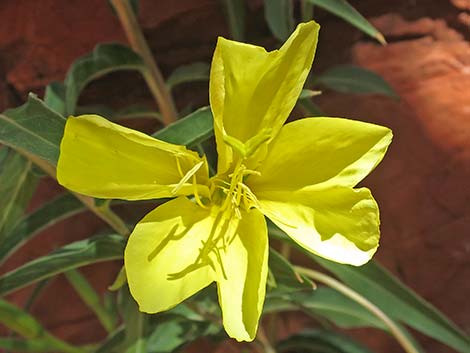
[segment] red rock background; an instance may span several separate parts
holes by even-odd
[[[317,100],[324,111],[333,116],[345,116],[387,125],[394,130],[395,139],[385,160],[365,183],[374,191],[382,212],[382,243],[377,259],[409,285],[470,334],[470,306],[467,301],[470,289],[470,118],[470,1],[466,0],[363,0],[351,2],[383,32],[390,44],[381,47],[336,18],[320,10],[316,10],[316,19],[323,25],[314,70],[320,72],[331,65],[352,62],[382,74],[403,98],[399,101],[377,96],[359,96],[326,92]],[[88,52],[99,42],[125,41],[125,37],[106,0],[41,0],[1,0],[0,5],[0,111],[21,104],[29,90],[42,94],[44,86],[52,80],[62,80],[68,67],[75,58]],[[141,1],[141,21],[150,44],[165,75],[179,65],[196,61],[209,62],[217,35],[229,35],[218,0]],[[34,315],[52,331],[70,342],[87,343],[101,338],[106,334],[63,279],[56,279],[49,285],[32,308]],[[56,225],[39,236],[0,270],[6,271],[70,241],[82,238],[105,226],[91,215],[82,215]],[[89,85],[82,100],[89,103],[106,102],[117,105],[139,101],[151,102],[143,81],[132,74],[118,74]],[[247,21],[251,42],[274,44],[264,39],[270,34],[264,22],[260,1],[250,1]],[[204,83],[177,90],[177,104],[181,108],[189,104],[196,106],[207,104],[207,88]],[[378,331],[352,332],[378,352],[397,352],[401,349],[390,339]],[[104,291],[113,279],[119,263],[84,269],[94,285]],[[32,209],[62,191],[50,181],[43,181],[33,201]],[[447,352],[451,350],[429,339],[419,336],[427,352]],[[8,297],[16,303],[22,305],[32,289],[28,288]],[[293,330],[306,320],[297,316],[284,321],[285,330]],[[218,351],[229,351],[229,347],[223,345]]]

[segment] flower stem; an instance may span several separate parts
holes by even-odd
[[[303,267],[295,266],[296,271],[314,280],[324,284],[338,291],[359,304],[368,310],[383,322],[387,327],[391,333],[407,353],[419,353],[410,340],[404,335],[402,331],[382,310],[355,291],[333,278],[320,272]]]
[[[168,125],[177,120],[177,112],[172,98],[163,78],[162,74],[155,61],[131,6],[129,0],[110,0],[115,10],[133,50],[137,52],[142,58],[146,67],[143,73],[144,78],[148,86],[158,105],[160,111],[162,115],[164,124]]]
[[[274,347],[273,347],[266,334],[263,327],[260,325],[258,328],[257,336],[256,338],[260,343],[263,347],[265,353],[277,353]]]

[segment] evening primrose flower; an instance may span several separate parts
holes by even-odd
[[[218,155],[217,174],[210,178],[206,159],[184,147],[160,141],[142,133],[115,124],[95,114],[68,118],[62,142],[57,174],[59,182],[69,189],[94,197],[138,200],[168,197],[174,198],[149,213],[138,223],[130,236],[125,252],[125,267],[130,290],[142,311],[150,313],[160,312],[171,308],[215,281],[217,285],[224,326],[230,336],[240,341],[251,341],[255,337],[265,295],[268,266],[268,239],[265,215],[302,247],[315,254],[340,263],[362,265],[370,259],[378,247],[379,233],[379,213],[377,205],[368,188],[353,188],[380,162],[391,140],[391,131],[385,127],[339,118],[308,118],[284,124],[300,93],[313,61],[319,27],[314,21],[300,25],[280,49],[268,53],[264,48],[219,38],[212,62],[210,77],[210,97]]]

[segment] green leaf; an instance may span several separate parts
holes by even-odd
[[[146,69],[140,56],[128,47],[118,43],[98,44],[92,52],[76,60],[72,65],[67,73],[65,81],[66,90],[65,109],[66,115],[73,115],[75,112],[76,105],[81,92],[89,82],[109,73],[117,71],[130,70],[142,71]]]
[[[145,106],[141,105],[132,105],[116,111],[109,107],[104,105],[92,105],[88,106],[77,106],[76,111],[76,115],[91,114],[96,114],[104,117],[109,120],[114,121],[145,118],[154,118],[161,121],[162,119],[161,114]]]
[[[48,227],[66,218],[86,210],[85,206],[71,194],[66,193],[44,204],[39,208],[22,218],[6,235],[0,243],[0,264],[6,260],[16,249]]]
[[[384,323],[369,311],[359,304],[333,289],[321,286],[317,290],[310,292],[298,292],[289,294],[290,300],[305,311],[325,318],[332,322],[337,326],[343,328],[349,328],[372,327],[378,328],[386,330]]]
[[[324,116],[324,114],[318,106],[314,103],[313,103],[311,99],[307,98],[308,99],[304,99],[298,100],[297,104],[298,104],[303,111],[306,116],[309,117],[313,117]]]
[[[125,268],[126,267],[122,266],[114,281],[108,288],[109,291],[117,291],[127,283],[127,277],[126,273]]]
[[[303,111],[305,115],[309,117],[321,116],[325,115],[321,111],[319,107],[314,103],[313,104],[312,98],[316,96],[323,94],[321,91],[316,90],[303,89],[297,101],[297,106]]]
[[[181,66],[175,69],[170,75],[166,81],[166,83],[170,89],[174,88],[175,86],[183,83],[199,81],[209,81],[209,76],[210,68],[209,64],[202,62],[197,62],[192,64]]]
[[[237,41],[244,41],[245,35],[245,26],[246,10],[244,0],[221,0],[224,7],[226,18],[227,18],[230,30],[231,38]]]
[[[104,353],[117,352],[121,351],[117,348],[119,347],[124,343],[125,339],[125,332],[124,327],[119,327],[119,328],[109,335],[105,340],[101,342],[99,346],[94,352],[95,353]]]
[[[396,321],[406,324],[413,328],[450,346],[463,353],[469,353],[470,338],[457,327],[439,311],[403,284],[396,278],[374,261],[360,267],[339,264],[324,259],[310,253],[299,246],[298,249],[335,275],[351,288],[379,307],[385,314]],[[270,222],[268,225],[269,235],[280,240],[289,242],[293,246],[297,246],[283,231]]]
[[[44,99],[44,103],[50,108],[60,114],[64,116],[66,115],[65,98],[66,100],[66,86],[61,82],[54,81],[47,85],[45,90]]]
[[[137,304],[131,295],[127,286],[122,288],[121,293],[121,300],[120,304],[122,316],[124,321],[125,333],[124,347],[123,351],[126,353],[147,353],[147,342],[146,329],[148,321],[148,315],[139,311]]]
[[[268,296],[266,302],[264,312],[272,312],[301,310],[310,315],[317,320],[322,319],[328,320],[338,327],[347,329],[369,327],[381,329],[388,332],[387,326],[378,318],[358,303],[331,288],[322,286],[314,291],[305,292],[293,292],[272,298]],[[399,324],[395,323],[404,336],[405,335],[418,352],[423,352],[423,350],[410,333],[403,327]]]
[[[108,312],[106,310],[103,304],[99,295],[84,276],[77,269],[73,269],[65,272],[65,276],[82,300],[95,314],[98,319],[107,332],[111,332],[113,330],[116,323],[112,315]]]
[[[50,254],[39,258],[25,264],[7,273],[0,277],[0,296],[4,295],[33,283],[66,271],[94,263],[122,258],[125,245],[125,241],[123,237],[118,235],[105,235],[75,242],[67,245],[55,251]]]
[[[27,340],[15,338],[0,338],[0,348],[3,348],[5,352],[9,351],[14,352],[31,352],[35,353],[50,352],[55,351],[56,347],[50,344],[50,342],[46,339],[39,338],[33,339],[27,339]]]
[[[390,317],[407,325],[426,335],[430,336],[462,353],[470,353],[470,338],[457,327],[439,311],[403,284],[389,272],[375,262],[371,262],[361,267],[356,267],[334,263],[311,254],[308,254],[319,264],[334,274],[346,284],[376,305]]]
[[[209,107],[203,107],[163,129],[154,134],[153,136],[164,141],[176,144],[185,145],[189,147],[193,146],[207,139],[213,135],[213,119],[211,111]]]
[[[8,147],[2,146],[0,144],[0,172],[2,171],[4,164],[4,163],[7,159],[8,155],[9,157],[10,150]]]
[[[85,353],[83,349],[71,346],[67,343],[53,336],[45,330],[43,326],[32,316],[14,305],[4,300],[0,299],[0,323],[29,340],[25,341],[5,338],[0,338],[0,347],[17,351],[45,352],[60,351],[68,353]]]
[[[210,316],[214,320],[207,320],[202,316],[188,308],[185,304],[181,304],[157,317],[153,316],[154,320],[150,323],[157,325],[151,332],[147,340],[147,353],[165,353],[180,352],[184,346],[200,337],[218,336],[221,330],[221,325],[214,318],[219,317],[210,311],[204,310],[204,304],[199,301],[192,304],[198,307],[198,312],[202,312],[206,315]]]
[[[0,115],[0,142],[15,149],[19,149],[39,157],[48,161],[55,165],[59,155],[59,147],[63,134],[66,119],[62,116],[48,107],[35,94],[29,94],[27,102],[21,106],[16,108],[7,110]]]
[[[34,192],[37,182],[37,178],[32,171],[33,164],[25,158],[9,148],[8,154],[1,164],[0,175],[0,246],[9,232],[23,215]],[[1,149],[6,151],[6,148]]]
[[[269,268],[271,273],[274,277],[275,285],[276,289],[283,291],[288,290],[307,290],[311,291],[315,288],[315,284],[307,277],[297,273],[289,261],[286,259],[274,249],[270,248],[269,259]]]
[[[322,92],[317,90],[316,91],[308,89],[303,89],[298,99],[299,100],[311,99],[313,97],[318,96],[322,94]]]
[[[277,345],[276,350],[281,353],[284,352],[311,353],[371,353],[371,351],[357,342],[346,336],[329,330],[309,330],[298,334],[293,335],[282,341]]]
[[[27,338],[35,338],[39,337],[44,333],[44,329],[33,317],[14,305],[0,298],[0,322],[7,327],[17,333]]]
[[[282,41],[285,41],[293,31],[294,29],[293,2],[290,0],[264,0],[264,10],[265,18],[271,31],[276,38]]]
[[[149,337],[147,351],[154,353],[170,353],[175,351],[182,346],[187,343],[186,337],[188,336],[187,328],[183,326],[182,322],[179,320],[171,320],[157,325],[155,329]]]
[[[333,90],[344,93],[371,94],[380,94],[395,98],[398,98],[398,96],[390,85],[380,76],[369,70],[359,67],[351,65],[341,65],[330,69],[321,75],[317,77],[315,82],[323,85]]]
[[[125,108],[119,110],[113,115],[115,120],[130,119],[141,118],[145,117],[146,118],[154,118],[161,121],[163,120],[161,114],[150,108],[142,105],[132,105]]]
[[[353,7],[345,0],[304,0],[318,6],[330,12],[348,22],[360,30],[379,41],[380,43],[385,44],[385,40],[382,34],[369,22]]]

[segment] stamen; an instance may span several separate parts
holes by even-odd
[[[191,177],[200,169],[204,162],[202,161],[201,161],[192,168],[190,169],[173,189],[171,192],[173,193],[171,194],[176,194]]]
[[[257,199],[256,195],[254,195],[254,194],[249,187],[242,183],[241,182],[240,186],[244,191],[247,199],[249,200],[247,201],[251,201],[252,204],[259,209],[260,209],[260,205],[258,200]],[[250,204],[250,206],[248,208],[252,206]]]
[[[184,177],[184,174],[181,167],[180,161],[177,155],[175,158],[176,159],[177,169],[181,177]]]
[[[193,177],[193,184],[192,182],[193,187],[193,191],[194,197],[196,201],[197,204],[201,207],[205,209],[209,208],[203,204],[199,196],[198,191],[196,177],[193,173],[192,179]]]

